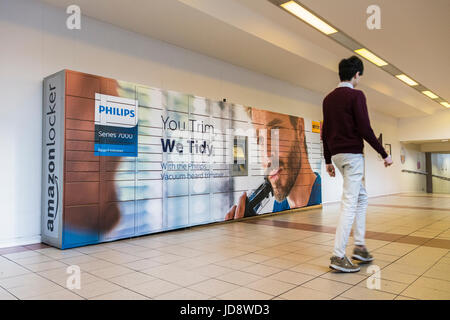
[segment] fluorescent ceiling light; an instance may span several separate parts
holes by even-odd
[[[359,49],[355,50],[355,52],[363,57],[369,61],[380,67],[383,66],[388,65],[388,63],[383,60],[368,50],[364,48]]]
[[[411,86],[415,86],[419,84],[404,74],[399,74],[401,75],[396,75],[397,78],[402,81]]]
[[[427,91],[422,91],[422,93],[432,99],[436,99],[439,97],[430,91],[426,90]]]
[[[325,34],[328,35],[339,32],[338,31],[316,16],[304,8],[294,1],[291,1],[281,4],[281,7],[293,14],[299,18]]]
[[[441,102],[441,106],[442,105],[447,108],[450,108],[450,104],[447,102]]]

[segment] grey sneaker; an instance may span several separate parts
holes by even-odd
[[[352,272],[356,272],[360,271],[360,267],[356,265],[354,265],[345,255],[342,259],[336,256],[333,256],[329,259],[331,260],[330,267],[331,268],[338,271],[350,273]]]
[[[356,246],[354,249],[352,257],[354,259],[363,262],[370,262],[374,260],[374,258],[373,257],[365,247],[363,248]]]

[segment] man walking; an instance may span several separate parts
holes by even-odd
[[[343,176],[343,187],[342,210],[336,231],[334,251],[331,260],[330,268],[343,272],[359,272],[360,267],[352,263],[346,256],[346,247],[352,226],[355,220],[354,240],[355,246],[352,258],[363,262],[369,262],[374,259],[365,246],[365,221],[368,199],[365,187],[365,176],[363,148],[365,140],[383,157],[385,167],[392,165],[392,160],[377,139],[371,127],[364,92],[354,89],[358,84],[364,69],[362,61],[356,55],[343,60],[339,63],[339,76],[341,81],[338,87],[325,97],[323,104],[323,118],[322,137],[327,171],[332,178],[336,175],[332,160]]]

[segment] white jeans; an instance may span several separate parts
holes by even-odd
[[[341,212],[339,222],[336,230],[334,251],[334,255],[341,257],[345,256],[346,247],[352,226],[355,220],[354,239],[355,245],[365,245],[365,229],[366,211],[368,203],[368,198],[365,186],[365,166],[363,154],[340,153],[333,156],[332,160],[337,168],[341,173],[343,177],[343,191]]]

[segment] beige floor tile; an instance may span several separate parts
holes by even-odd
[[[424,300],[449,300],[450,298],[450,292],[447,291],[443,291],[425,287],[418,285],[413,284],[410,286],[405,290],[401,292],[401,295],[403,296]]]
[[[286,252],[271,248],[267,248],[265,249],[260,250],[253,252],[256,254],[268,256],[272,258],[278,257],[283,255],[287,253]]]
[[[46,262],[53,261],[54,259],[42,254],[40,255],[36,255],[28,257],[14,259],[13,261],[20,265],[25,266],[25,267],[28,265],[41,263]]]
[[[294,245],[290,245],[290,243],[286,243],[288,244],[283,244],[271,247],[271,249],[279,250],[281,251],[285,251],[286,254],[295,252],[296,251],[299,249],[298,247]],[[258,249],[261,250],[265,248],[263,248]]]
[[[283,259],[291,260],[300,264],[301,263],[305,263],[316,258],[316,257],[309,256],[301,254],[295,253],[290,253],[279,257]]]
[[[30,283],[34,283],[38,282],[45,283],[47,280],[37,274],[33,273],[27,273],[29,274],[25,274],[17,276],[5,278],[1,278],[0,281],[0,287],[2,287],[5,289],[10,289],[15,287],[22,286],[26,285]]]
[[[237,270],[241,270],[247,267],[254,265],[256,263],[249,261],[238,259],[226,259],[228,260],[224,260],[213,263],[216,265]]]
[[[402,296],[398,296],[393,300],[418,300],[413,298]]]
[[[48,280],[44,280],[32,283],[27,284],[22,286],[14,287],[7,290],[15,296],[20,299],[24,299],[29,298],[36,296],[50,293],[63,290],[64,288]]]
[[[91,245],[77,248],[77,252],[78,251],[85,254],[90,254],[104,251],[108,251],[109,249],[102,244],[98,244],[96,245]]]
[[[407,284],[409,284],[415,281],[418,277],[419,276],[408,274],[407,274],[393,270],[387,270],[383,269],[381,270],[381,274],[380,276],[382,280],[384,279],[388,280],[395,281]]]
[[[144,284],[130,286],[130,289],[140,294],[153,299],[154,298],[161,295],[181,288],[180,286],[174,284],[164,280],[158,279],[151,281],[143,283]]]
[[[6,290],[2,288],[0,288],[0,301],[3,300],[17,300],[17,298]]]
[[[40,256],[41,254],[38,252],[30,250],[25,251],[17,252],[13,253],[5,254],[2,256],[10,260],[16,260],[16,259],[32,257],[36,256]]]
[[[400,262],[395,262],[383,268],[383,270],[388,271],[396,271],[400,273],[412,275],[419,276],[425,272],[425,271],[430,268],[426,266],[417,266],[399,263]]]
[[[210,278],[203,275],[202,275],[198,272],[191,271],[182,269],[183,268],[175,268],[174,267],[173,272],[164,273],[156,277],[163,279],[184,287],[187,286],[207,280]]]
[[[345,291],[352,287],[352,286],[344,283],[326,279],[321,278],[317,278],[303,284],[302,286],[308,288],[328,293],[331,295],[335,296],[339,295]]]
[[[281,281],[292,284],[296,285],[300,285],[308,281],[312,280],[315,276],[313,276],[296,272],[288,270],[285,270],[278,273],[276,273],[268,277],[267,279],[271,279]]]
[[[179,260],[172,263],[171,264],[171,265],[180,267],[186,270],[191,270],[204,266],[209,265],[210,263],[209,259],[202,256],[197,256],[197,257],[182,259],[184,260]]]
[[[404,244],[396,243],[391,243],[387,245],[377,249],[373,251],[374,253],[373,252],[374,257],[377,253],[392,255],[397,256],[402,256],[413,250],[418,247],[417,246],[417,245]]]
[[[87,272],[91,272],[95,270],[102,269],[103,269],[116,266],[116,264],[103,260],[97,260],[95,261],[87,262],[78,264],[78,265],[82,271]]]
[[[132,272],[134,273],[129,273],[115,277],[109,279],[109,281],[125,288],[129,288],[132,286],[140,285],[141,284],[155,280],[156,280],[156,278],[152,276],[143,273],[137,272]]]
[[[242,286],[255,281],[261,279],[261,277],[247,272],[237,271],[233,271],[228,273],[215,277],[216,279],[232,283],[238,285]]]
[[[307,261],[307,263],[313,265],[324,266],[328,267],[330,264],[330,255],[326,254],[328,255],[320,256],[322,257],[317,257],[311,260]]]
[[[302,249],[296,252],[297,253],[303,255],[310,256],[314,258],[325,256],[331,257],[332,253],[332,250],[328,249],[323,249],[323,247],[318,245],[314,245],[314,246]]]
[[[150,259],[155,262],[162,264],[167,264],[172,263],[176,261],[184,260],[187,258],[176,255],[168,253],[164,253],[164,254],[151,258]]]
[[[419,277],[414,283],[415,286],[423,287],[442,291],[450,292],[450,281],[437,279],[433,278],[423,277]]]
[[[375,263],[379,260],[381,260],[389,262],[393,262],[399,259],[399,257],[398,256],[386,254],[380,253],[376,252],[378,253],[373,253],[374,259],[374,263]]]
[[[147,248],[144,249],[146,250],[140,250],[136,252],[129,252],[133,255],[140,258],[145,259],[151,258],[162,255],[165,253],[161,251]]]
[[[426,271],[431,271],[446,272],[450,272],[450,265],[446,263],[441,263],[443,262],[439,261],[428,270]]]
[[[356,286],[353,287],[347,291],[341,294],[341,296],[357,300],[393,300],[396,296],[396,295],[389,293],[380,291],[373,289],[368,289],[364,287]]]
[[[123,266],[131,269],[136,271],[140,271],[146,269],[152,268],[154,267],[161,266],[162,264],[152,260],[151,258],[147,258],[149,259],[144,259],[130,262],[128,263],[122,264]]]
[[[432,268],[424,273],[423,276],[449,281],[450,281],[450,272],[447,270],[443,269],[439,269],[432,267],[434,268]]]
[[[239,286],[223,281],[215,279],[210,279],[203,282],[195,284],[196,285],[189,286],[189,289],[191,289],[210,296],[218,296],[225,293],[238,288]]]
[[[374,289],[376,290],[390,293],[398,295],[399,294],[408,287],[408,284],[403,283],[389,280],[381,279],[380,280],[380,289]],[[363,287],[368,288],[368,283],[369,281],[369,285],[375,285],[375,282],[370,279],[366,279],[366,281],[364,281],[358,284],[359,287]]]
[[[173,245],[175,246],[170,246],[159,249],[161,252],[174,254],[179,256],[187,258],[194,257],[204,254],[204,252],[200,250],[193,249],[184,247],[183,246]]]
[[[82,255],[78,256],[61,259],[59,261],[64,263],[68,265],[78,265],[91,262],[101,261],[101,260],[92,256],[88,255]]]
[[[347,298],[345,297],[339,296],[332,299],[333,300],[355,300],[353,299]]]
[[[63,287],[67,287],[67,281],[70,275],[72,275],[66,272],[66,268],[58,268],[60,269],[55,269],[39,272],[38,275],[49,280],[56,283]],[[85,272],[81,272],[80,277],[81,286],[87,284],[101,280],[101,279],[91,274]]]
[[[220,251],[214,251],[216,252],[206,254],[201,256],[201,258],[208,262],[211,264],[221,261],[229,259],[228,258],[221,254]]]
[[[303,241],[311,243],[320,244],[324,243],[325,242],[329,242],[330,240],[334,240],[334,236],[333,234],[319,233],[319,234],[309,237],[303,239]]]
[[[243,287],[238,288],[218,296],[219,299],[224,300],[269,300],[273,298],[273,296],[258,291]]]
[[[253,253],[249,253],[249,254],[241,256],[240,257],[241,261],[242,260],[248,261],[256,263],[260,263],[267,260],[272,259],[272,257],[260,254]]]
[[[63,250],[52,248],[45,248],[40,251],[42,254],[56,260],[73,257],[85,255],[82,252],[77,249],[69,249]]]
[[[291,268],[296,265],[300,264],[302,262],[298,262],[291,260],[286,259],[278,257],[272,259],[261,262],[261,264],[269,266],[274,267],[281,269],[287,269]]]
[[[325,273],[330,272],[330,268],[327,266],[311,265],[313,264],[304,263],[291,268],[289,270],[314,276],[319,276],[325,274]]]
[[[31,273],[32,272],[23,267],[13,262],[9,261],[5,261],[0,263],[0,279],[5,278],[17,276],[29,273]]]
[[[281,295],[281,294],[290,290],[296,286],[296,285],[281,281],[273,279],[270,279],[264,278],[245,285],[248,288],[263,292],[269,295],[276,296]]]
[[[111,251],[107,251],[95,253],[90,255],[90,256],[107,261],[114,264],[123,264],[128,263],[134,261],[141,260],[141,258],[136,256],[117,251],[113,250],[109,250]]]
[[[142,270],[143,273],[174,283],[181,286],[188,286],[208,279],[208,277],[203,276],[196,272],[185,270],[179,267],[170,265],[163,265],[163,266]]]
[[[26,298],[23,300],[84,300],[84,298],[74,293],[67,289],[63,289],[65,290],[56,291],[44,294]]]
[[[122,289],[120,290],[104,294],[91,298],[90,300],[148,300],[149,298],[135,292],[126,289]]]
[[[280,297],[284,299],[291,300],[330,300],[334,298],[334,297],[335,296],[325,292],[315,290],[301,286],[299,286],[281,295]]]
[[[211,297],[210,296],[200,293],[196,291],[185,288],[180,288],[182,289],[175,290],[165,294],[155,297],[156,300],[207,300]]]
[[[101,280],[86,284],[82,284],[80,289],[77,289],[73,290],[73,292],[83,297],[88,299],[101,295],[112,292],[117,291],[122,289],[121,287],[108,281],[104,280]]]
[[[99,269],[92,270],[89,272],[95,276],[105,279],[107,279],[115,277],[129,273],[136,272],[130,269],[119,265],[115,265],[110,267]]]
[[[243,269],[242,270],[242,271],[254,274],[263,277],[267,277],[271,275],[279,272],[283,270],[284,269],[273,267],[267,266],[260,264],[255,264],[250,266]]]
[[[218,277],[227,273],[233,272],[235,270],[233,269],[227,268],[220,266],[212,264],[204,266],[203,266],[196,268],[191,271],[193,271],[197,272],[197,273],[206,277]]]

